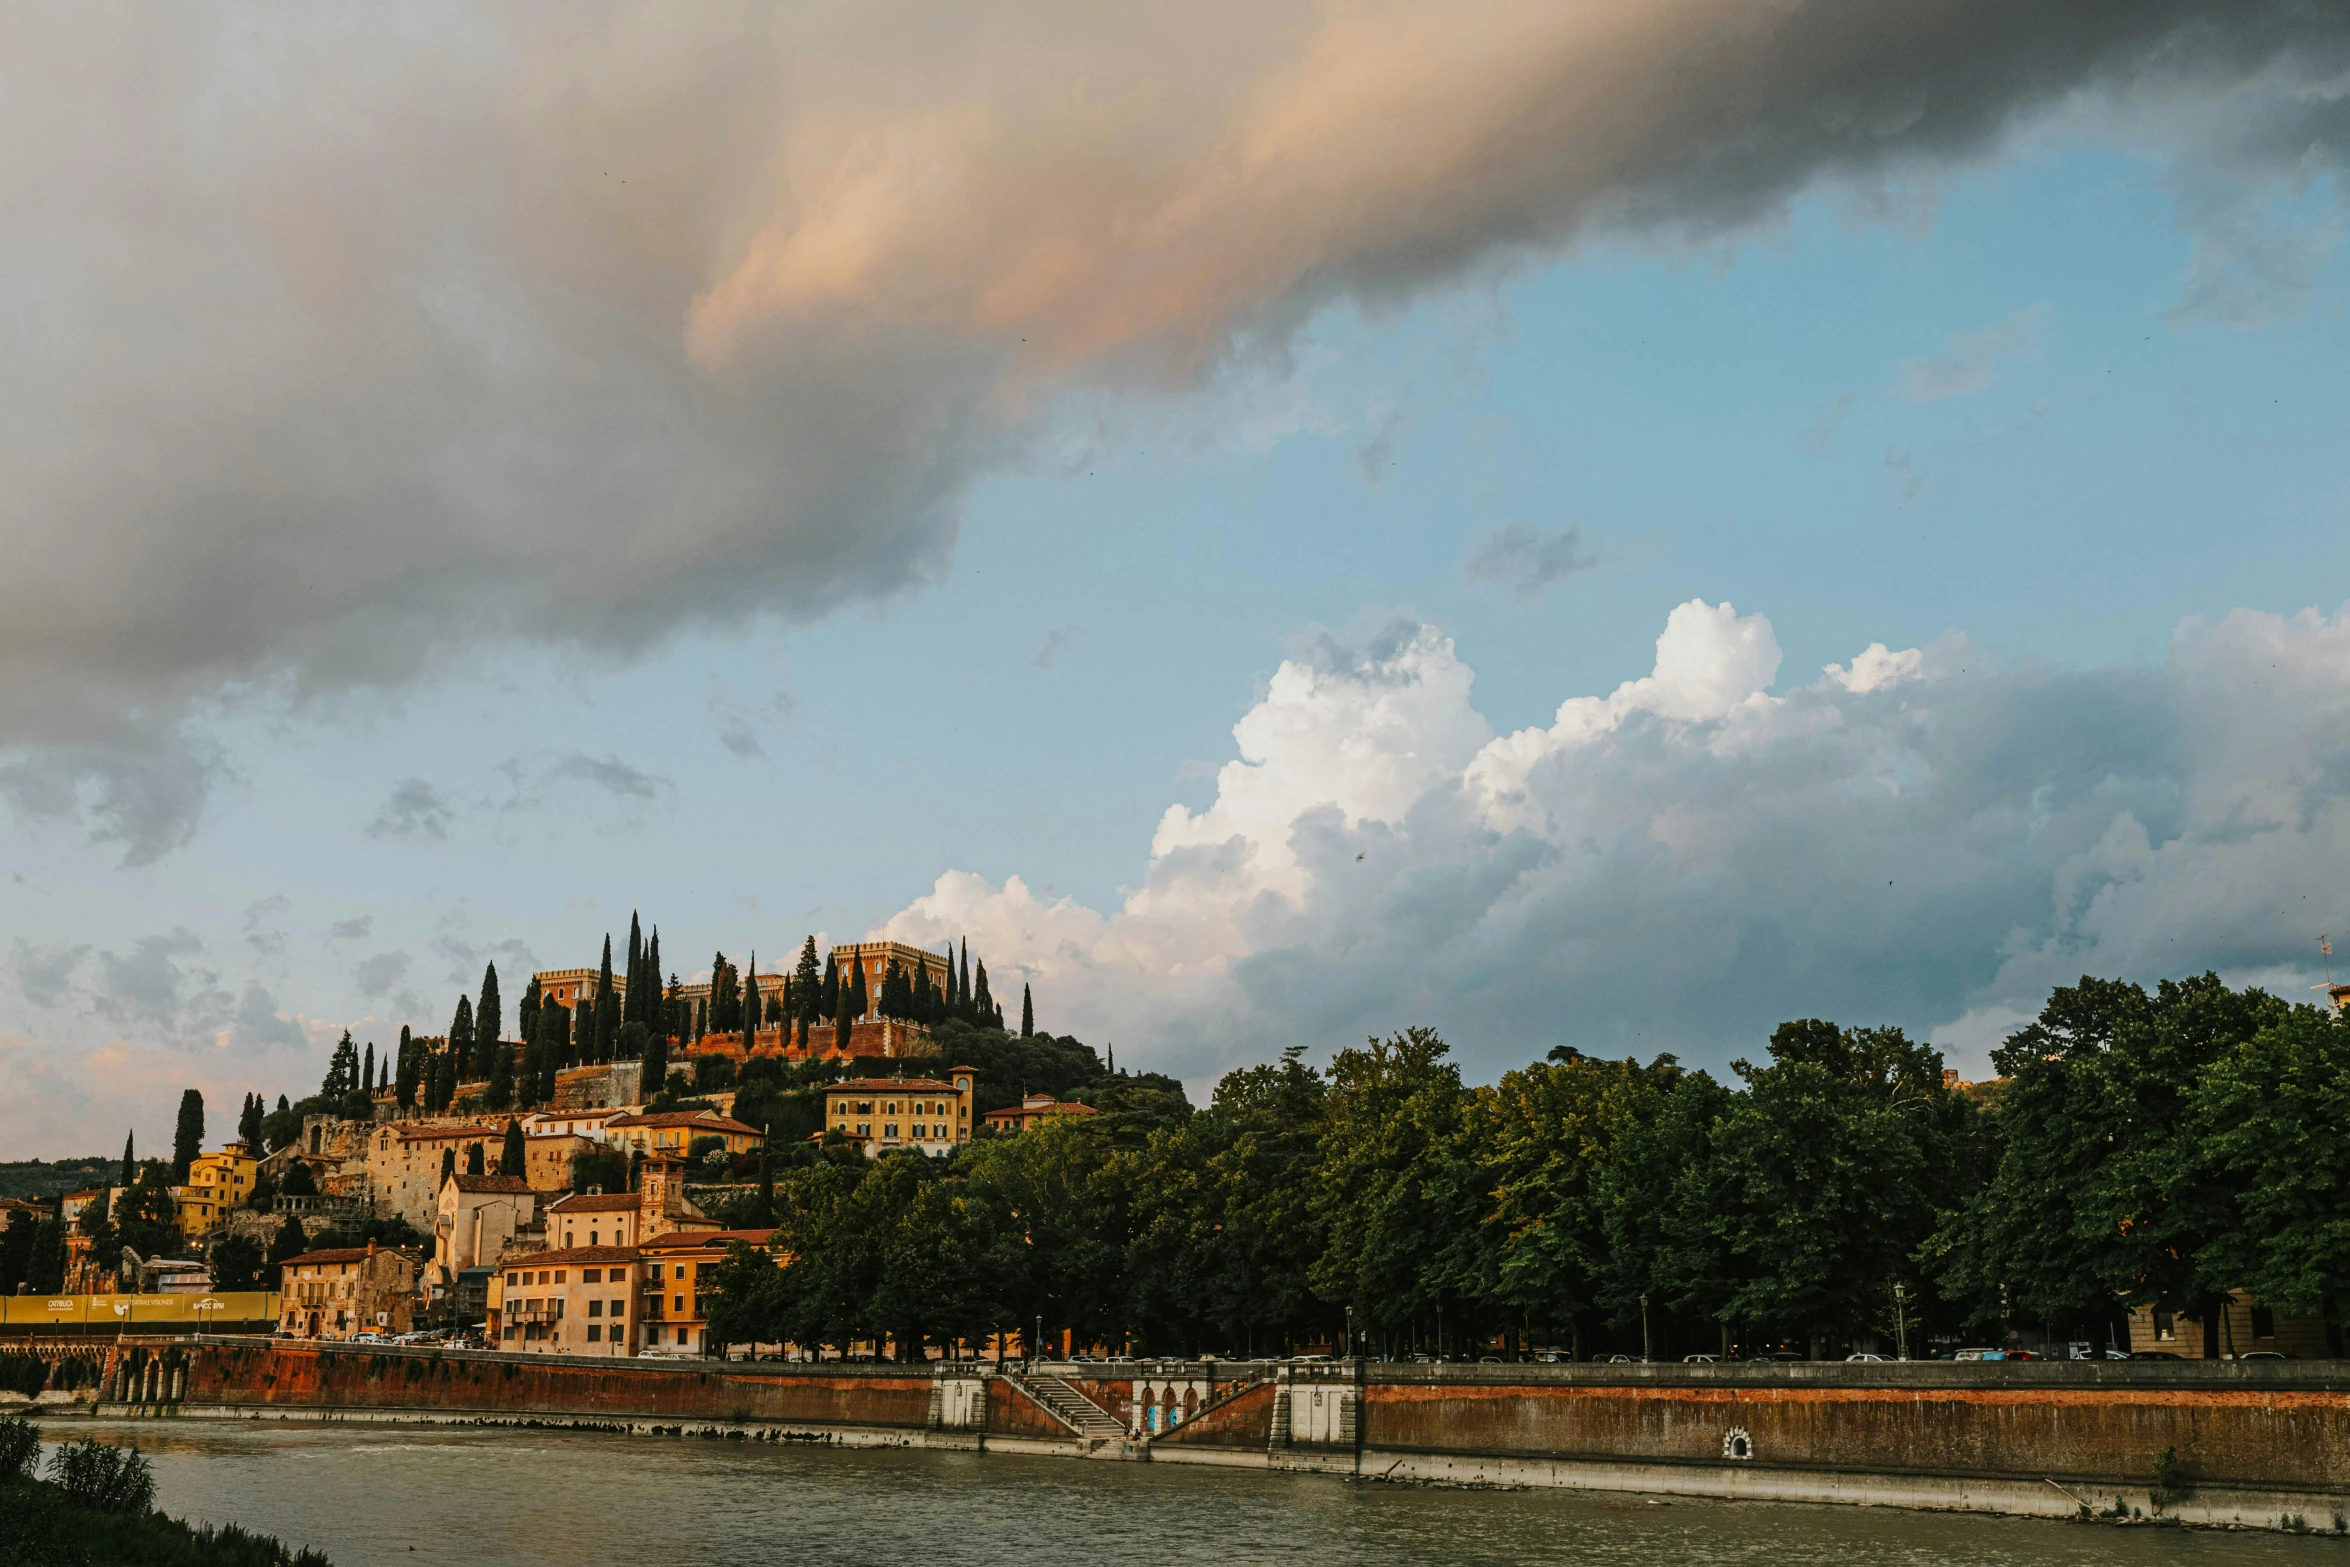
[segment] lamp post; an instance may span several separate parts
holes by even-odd
[[[1643,1334],[1643,1364],[1650,1363],[1652,1356],[1652,1350],[1648,1309],[1649,1297],[1644,1293],[1640,1298]]]
[[[1907,1351],[1905,1310],[1906,1290],[1904,1285],[1898,1282],[1893,1287],[1897,1319],[1897,1358],[1905,1362],[1909,1357]]]
[[[1355,1341],[1352,1323],[1354,1309],[1350,1303],[1345,1309],[1346,1319],[1346,1353],[1351,1358],[1355,1352]]]

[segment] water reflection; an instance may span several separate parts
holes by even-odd
[[[1543,1492],[1469,1492],[1184,1467],[933,1452],[850,1450],[526,1431],[194,1421],[114,1424],[53,1422],[51,1438],[96,1434],[133,1442],[152,1456],[165,1511],[218,1522],[231,1520],[325,1550],[340,1567],[461,1559],[482,1564],[656,1560],[668,1567],[807,1562],[913,1566],[1076,1562],[1177,1567],[1190,1563],[1573,1564],[1586,1567],[1687,1562],[1698,1567],[1930,1567],[2056,1567],[2149,1562],[2244,1567],[2341,1559],[2335,1542],[1838,1508]]]

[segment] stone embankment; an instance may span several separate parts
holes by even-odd
[[[2350,1535],[2350,1366],[2326,1362],[1415,1366],[1351,1362],[1066,1364],[1005,1373],[971,1362],[921,1366],[614,1360],[407,1348],[159,1338],[125,1340],[113,1350],[86,1408],[102,1413],[315,1420],[519,1423],[847,1444],[943,1447],[1314,1471],[1381,1480],[1548,1487],[2229,1525]]]

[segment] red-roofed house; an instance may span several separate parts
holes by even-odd
[[[640,1249],[643,1301],[638,1323],[640,1352],[691,1356],[719,1348],[708,1343],[707,1315],[712,1274],[737,1242],[763,1248],[776,1232],[771,1229],[674,1231],[646,1242]]]
[[[1049,1118],[1066,1115],[1091,1115],[1097,1113],[1093,1107],[1074,1101],[1060,1101],[1048,1094],[1031,1094],[1024,1097],[1020,1105],[987,1113],[983,1120],[990,1130],[1007,1133],[1023,1132]]]
[[[404,1333],[413,1326],[417,1258],[404,1250],[379,1248],[372,1240],[364,1247],[309,1252],[287,1260],[281,1267],[281,1331],[304,1338],[349,1339],[363,1333]]]
[[[638,1250],[625,1246],[586,1246],[554,1249],[509,1259],[490,1284],[488,1332],[495,1347],[525,1352],[620,1357],[636,1353],[632,1325],[638,1268]]]
[[[895,1149],[909,1149],[940,1156],[971,1140],[974,1067],[950,1067],[945,1078],[858,1078],[831,1085],[826,1091],[826,1129],[859,1144],[869,1159]]]

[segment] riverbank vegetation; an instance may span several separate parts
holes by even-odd
[[[47,1480],[40,1477],[40,1428],[22,1416],[0,1417],[0,1563],[40,1564],[44,1567],[314,1567],[330,1567],[327,1558],[312,1549],[293,1550],[270,1537],[251,1534],[232,1524],[217,1528],[190,1525],[153,1511],[154,1481],[145,1458],[135,1450],[89,1440],[53,1448]]]
[[[1662,1055],[1648,1062],[1597,1060],[1565,1044],[1489,1086],[1465,1086],[1443,1040],[1422,1028],[1340,1053],[1320,1072],[1297,1053],[1228,1075],[1197,1114],[1163,1080],[1094,1075],[1083,1090],[1103,1113],[1052,1119],[1022,1135],[978,1139],[947,1161],[896,1154],[871,1163],[841,1144],[780,1170],[730,1217],[772,1224],[790,1267],[741,1251],[722,1269],[712,1337],[807,1346],[974,1344],[1002,1332],[1145,1353],[1255,1353],[1356,1340],[1369,1353],[1473,1353],[1491,1343],[1661,1355],[1784,1346],[1827,1353],[1895,1338],[1995,1342],[2012,1330],[2127,1343],[2116,1315],[2131,1303],[2191,1312],[2240,1287],[2276,1310],[2343,1320],[2350,1288],[2350,1025],[2208,975],[2154,989],[2084,977],[1995,1053],[2001,1079],[1981,1087],[1945,1081],[1941,1055],[1894,1029],[1789,1021],[1723,1081]]]

